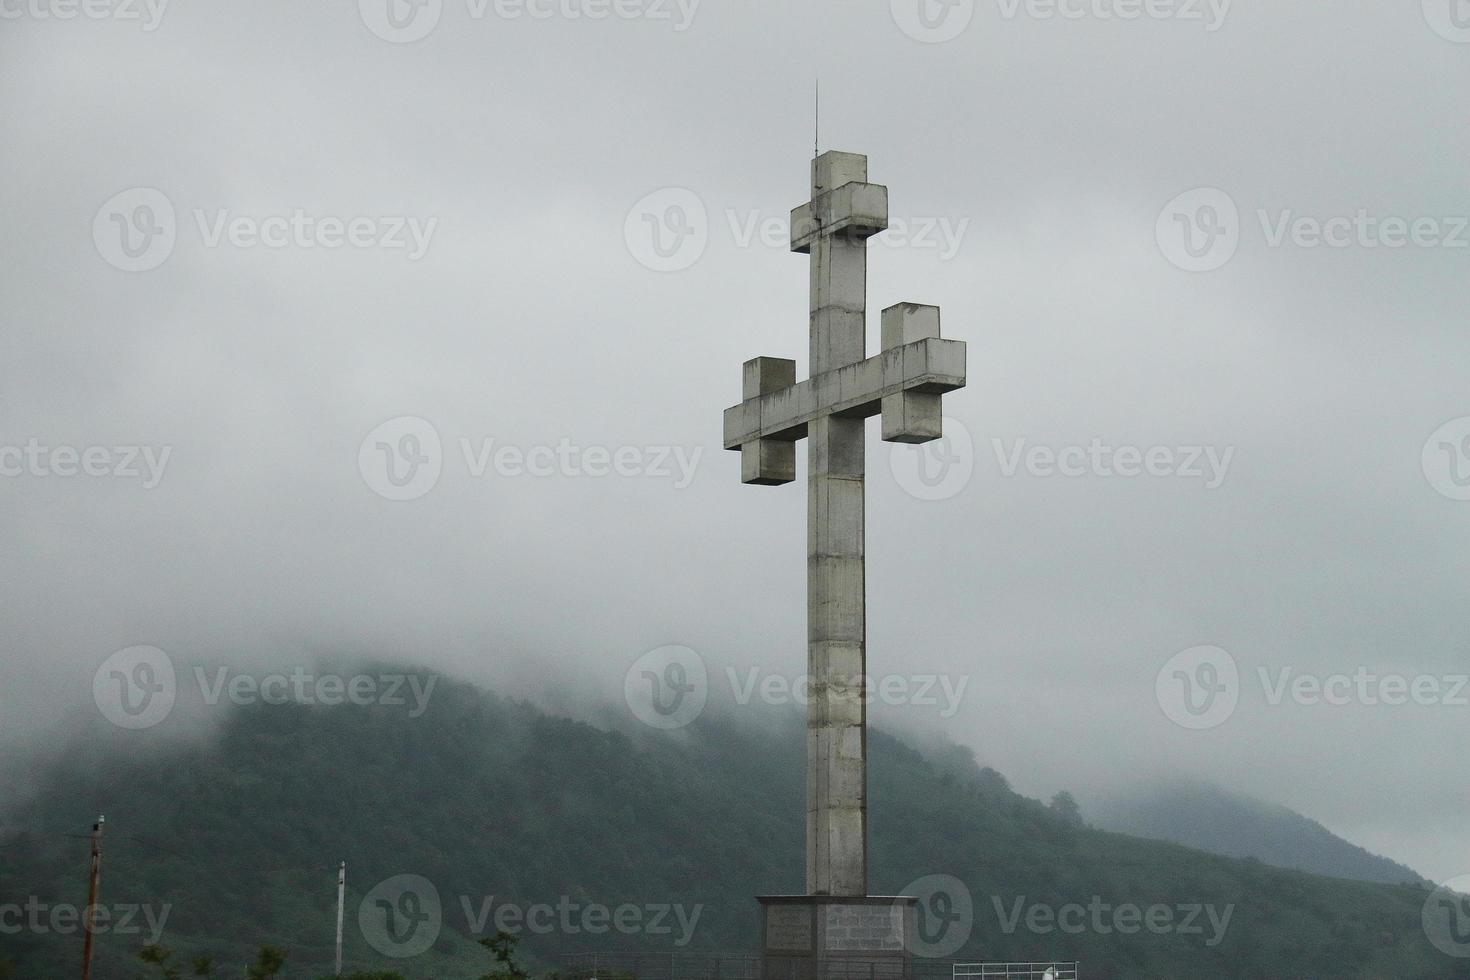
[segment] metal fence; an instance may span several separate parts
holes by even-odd
[[[963,963],[946,960],[915,958],[907,962],[908,970],[895,969],[899,961],[875,961],[861,958],[827,961],[822,978],[811,977],[793,960],[783,972],[780,960],[770,964],[775,976],[763,976],[761,955],[749,953],[640,952],[578,953],[562,957],[560,974],[567,980],[1079,980],[1077,962],[1009,963]]]
[[[1078,963],[1044,962],[1040,963],[955,963],[950,974],[956,980],[967,978],[983,978],[992,980],[1078,980]]]
[[[737,953],[612,953],[575,954],[563,957],[564,969],[559,972],[573,980],[761,980],[761,959],[758,955]]]

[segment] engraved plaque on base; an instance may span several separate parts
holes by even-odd
[[[912,952],[916,925],[916,898],[906,897],[767,896],[758,899],[762,907],[761,980],[840,980],[857,976],[865,980],[913,980]]]
[[[809,908],[792,905],[775,905],[766,909],[765,926],[765,949],[773,952],[808,953],[812,950],[814,941],[812,916]]]

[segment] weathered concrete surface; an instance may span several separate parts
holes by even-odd
[[[807,894],[858,897],[867,895],[865,564],[865,419],[881,413],[885,440],[920,444],[940,437],[941,394],[966,384],[965,344],[939,339],[939,308],[906,302],[883,311],[883,353],[868,359],[865,350],[867,238],[888,228],[887,188],[867,183],[866,156],[829,151],[812,162],[812,201],[792,212],[792,251],[810,254],[810,379],[797,384],[793,360],[757,357],[744,365],[742,403],[725,411],[724,445],[742,452],[742,481],[750,484],[778,485],[795,481],[795,440],[808,439],[808,739]]]
[[[766,896],[758,898],[761,908],[762,977],[777,978],[823,978],[842,977],[884,980],[902,980],[913,977],[913,953],[917,938],[917,901],[914,897],[806,896]]]
[[[791,386],[753,396],[725,411],[724,447],[738,450],[753,440],[784,440],[792,442],[806,437],[808,422],[825,415],[862,419],[881,413],[892,396],[932,394],[936,400],[940,394],[965,386],[966,345],[959,341],[931,338],[904,345]],[[885,440],[931,442],[939,433],[917,440],[890,438],[885,426]],[[895,404],[908,405],[908,398]]]

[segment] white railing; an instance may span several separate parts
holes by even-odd
[[[984,978],[988,980],[1078,980],[1078,962],[1041,962],[1037,963],[957,963],[952,966],[952,978]]]

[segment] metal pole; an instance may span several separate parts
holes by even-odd
[[[335,975],[341,977],[342,971],[343,925],[345,889],[345,861],[339,866],[337,897],[336,940]]]
[[[83,915],[84,943],[82,980],[91,980],[96,906],[99,898],[100,882],[101,847],[104,821],[104,816],[99,816],[93,828],[91,844],[89,887],[88,902]]]

